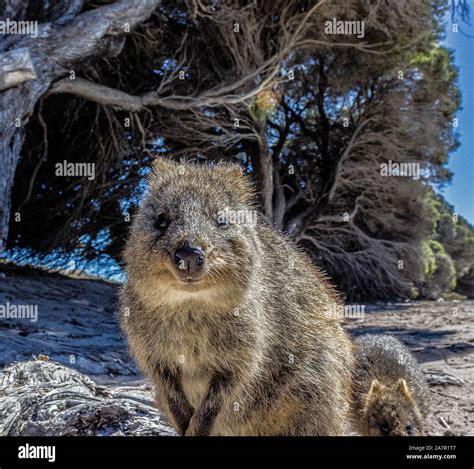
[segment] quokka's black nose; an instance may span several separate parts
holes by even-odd
[[[174,262],[178,269],[189,274],[192,274],[200,271],[204,264],[204,252],[200,249],[196,247],[187,245],[179,247],[175,252],[174,255]]]

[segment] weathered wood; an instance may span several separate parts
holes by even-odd
[[[56,363],[40,360],[20,362],[0,371],[0,436],[118,436],[126,435],[145,436],[176,435],[175,431],[165,422],[159,411],[154,408],[152,401],[135,390],[128,388],[117,388],[113,389],[98,385],[88,377]]]
[[[18,48],[0,55],[0,91],[17,86],[28,80],[37,79],[36,75],[28,48]]]

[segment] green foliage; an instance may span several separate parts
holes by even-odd
[[[443,293],[452,291],[456,285],[456,271],[454,263],[450,256],[445,250],[442,244],[434,240],[430,240],[423,243],[423,252],[425,256],[424,261],[425,284],[423,290],[423,296],[430,298],[435,298]]]
[[[410,61],[410,65],[418,67],[425,72],[428,72],[432,75],[436,75],[441,83],[450,83],[456,80],[458,76],[457,70],[453,63],[452,56],[452,52],[451,52],[445,48],[432,43],[430,48],[428,50],[414,53]]]
[[[429,276],[433,274],[436,270],[436,259],[429,240],[424,240],[422,243],[423,262],[424,268],[423,272],[425,276]]]
[[[452,206],[447,203],[441,195],[436,195],[433,190],[429,190],[424,202],[429,214],[433,228],[430,237],[422,241],[422,252],[424,277],[420,291],[422,296],[430,298],[455,291],[465,296],[472,297],[474,293],[474,228],[464,219],[455,214]]]

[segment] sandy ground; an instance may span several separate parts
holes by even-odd
[[[41,354],[86,374],[96,381],[111,387],[123,386],[132,387],[145,398],[151,398],[151,387],[140,375],[128,355],[126,345],[117,323],[117,285],[98,281],[71,279],[63,276],[39,275],[30,272],[5,270],[0,266],[0,306],[17,305],[28,305],[32,311],[37,307],[37,322],[27,318],[0,318],[0,368]],[[424,302],[376,305],[365,305],[363,318],[347,320],[346,327],[354,335],[365,333],[385,333],[394,335],[409,347],[421,364],[430,385],[432,408],[428,429],[431,435],[457,434],[474,436],[474,301],[460,302]]]

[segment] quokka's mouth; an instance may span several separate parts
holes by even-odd
[[[206,274],[204,273],[200,275],[190,275],[189,273],[177,271],[176,272],[176,268],[173,272],[175,278],[178,284],[182,286],[186,286],[191,287],[199,285],[205,282],[206,278]]]
[[[188,277],[184,279],[179,279],[180,282],[186,284],[191,284],[203,282],[204,278],[196,278]]]
[[[176,279],[175,283],[174,288],[176,292],[196,293],[196,294],[202,291],[206,290],[206,283],[204,278],[200,279],[196,279],[190,278],[192,279]]]

